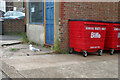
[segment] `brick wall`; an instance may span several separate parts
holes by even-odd
[[[118,7],[118,19],[120,23],[120,2],[119,0]]]
[[[61,2],[60,7],[60,27],[59,31],[60,37],[59,35],[61,42],[61,49],[64,50],[68,50],[69,46],[68,27],[68,19],[86,19],[97,20],[112,21],[118,21],[118,3],[116,2],[117,3],[109,2]]]
[[[4,20],[3,27],[4,25],[4,33],[20,33],[25,32],[25,25],[24,20]]]

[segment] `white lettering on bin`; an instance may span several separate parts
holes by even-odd
[[[95,30],[101,30],[101,28],[99,27],[95,27]]]
[[[120,31],[120,28],[114,28],[115,31]]]
[[[102,30],[106,30],[106,28],[102,28]]]
[[[100,36],[99,32],[91,32],[91,38],[101,38],[101,34]]]
[[[106,30],[106,28],[102,27],[86,27],[86,30]]]
[[[118,38],[120,38],[120,33],[118,33]]]
[[[86,27],[86,30],[94,30],[94,27]]]
[[[92,46],[90,47],[91,49],[96,48],[100,48],[100,46]]]
[[[115,31],[118,31],[118,28],[114,28]]]
[[[117,45],[117,47],[120,47],[120,45]]]

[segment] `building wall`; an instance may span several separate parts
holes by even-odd
[[[4,11],[5,13],[6,11],[6,2],[3,0],[1,0],[0,3],[0,10]]]
[[[118,7],[118,19],[120,23],[120,2],[119,0]]]
[[[29,24],[29,26],[27,26],[27,32],[28,30],[27,35],[30,41],[34,42],[38,44],[44,44],[44,26],[43,25],[39,25]]]
[[[44,44],[44,24],[30,24],[29,21],[29,3],[26,2],[26,21],[27,33],[28,39],[33,42],[40,44]]]
[[[59,2],[61,3],[56,2],[55,5],[55,40],[60,39],[61,49],[64,50],[68,50],[69,46],[69,33],[68,29],[69,31],[68,24],[68,19],[87,19],[96,20],[113,21],[118,21],[118,3],[114,2],[108,2],[110,3],[106,2]],[[26,3],[26,18],[27,16],[26,20],[27,24],[26,22],[27,28],[27,35],[30,41],[32,41],[39,44],[44,44],[44,24],[40,25],[30,24],[29,21],[29,5],[30,4]]]
[[[118,21],[118,3],[116,2],[117,3],[113,2],[61,2],[60,7],[60,21],[59,32],[59,36],[61,44],[61,49],[64,50],[68,50],[69,46],[69,34],[68,29],[69,31],[68,24],[68,19],[86,19],[97,20],[112,21]]]
[[[55,42],[58,38],[59,40],[59,16],[60,18],[59,13],[59,2],[55,2]]]
[[[4,28],[3,26],[3,32],[6,33],[21,33],[25,32],[25,26],[23,18],[22,20],[13,20],[5,19],[3,24]]]

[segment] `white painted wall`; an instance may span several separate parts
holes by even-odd
[[[30,41],[31,41],[38,44],[44,44],[44,25],[40,25],[30,24],[28,25],[27,23],[27,35]]]
[[[5,12],[6,12],[6,4],[5,0],[0,0],[0,10],[1,10]]]

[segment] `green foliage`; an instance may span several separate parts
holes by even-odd
[[[55,44],[55,46],[52,46],[51,49],[52,50],[59,53],[61,52],[60,47],[60,41],[58,39]]]
[[[20,49],[14,48],[9,49],[12,51],[16,51]]]
[[[41,47],[44,47],[44,45],[41,45]]]
[[[61,53],[64,54],[69,54],[69,52],[65,50],[62,50]]]
[[[17,50],[16,48],[13,48],[11,49],[12,51]]]
[[[37,44],[31,41],[28,42],[33,45],[37,45]]]
[[[23,33],[21,34],[23,39],[23,43],[28,43],[29,41],[29,40],[25,33]]]
[[[55,44],[55,46],[52,46],[51,49],[52,50],[58,53],[67,54],[68,54],[68,51],[62,50],[60,48],[60,41],[58,39]]]

